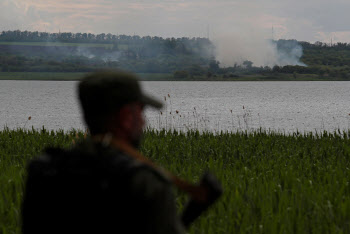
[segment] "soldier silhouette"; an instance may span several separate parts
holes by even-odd
[[[136,76],[130,73],[106,71],[87,75],[79,84],[78,89],[79,97],[85,120],[90,132],[91,136],[70,149],[50,148],[40,157],[31,161],[28,167],[28,175],[24,197],[22,213],[23,223],[22,229],[24,234],[31,233],[151,233],[184,233],[186,228],[204,210],[220,196],[221,188],[215,178],[208,176],[203,179],[200,188],[208,188],[202,191],[208,195],[202,202],[191,199],[181,218],[177,214],[172,187],[173,182],[171,177],[159,170],[151,163],[138,154],[136,150],[140,143],[144,125],[143,112],[144,106],[151,106],[155,108],[161,108],[161,102],[143,93]]]

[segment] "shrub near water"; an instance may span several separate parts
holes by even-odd
[[[153,160],[181,177],[194,182],[198,181],[203,172],[208,170],[214,173],[222,183],[225,190],[223,197],[191,227],[190,233],[321,233],[329,232],[338,233],[350,233],[350,190],[349,183],[350,167],[349,162],[350,146],[349,133],[304,134],[285,135],[271,132],[237,133],[221,133],[217,134],[193,132],[184,133],[147,131],[141,148],[142,152]],[[39,153],[45,146],[58,146],[69,147],[76,133],[73,131],[69,133],[41,131],[5,130],[0,133],[0,233],[20,233],[20,205],[22,197],[23,178],[25,174],[25,162]],[[187,199],[185,195],[177,192],[177,203],[180,210]]]

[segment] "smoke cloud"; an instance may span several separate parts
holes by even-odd
[[[216,53],[217,59],[223,67],[234,66],[235,64],[240,65],[247,60],[253,62],[254,66],[267,66],[272,67],[276,65],[280,66],[295,65],[305,66],[306,65],[299,61],[303,53],[302,47],[294,40],[274,41],[267,38],[264,34],[254,31],[249,32],[231,33],[222,34],[213,40],[216,48]]]
[[[300,58],[302,57],[303,53],[303,49],[301,45],[295,40],[280,40],[276,42],[274,41],[270,41],[275,47],[277,50],[278,61],[275,65],[283,66],[288,65],[293,65],[306,66],[304,63],[300,62]]]

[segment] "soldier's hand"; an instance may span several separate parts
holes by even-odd
[[[206,192],[204,201],[197,201],[193,199],[190,199],[190,200],[186,206],[181,218],[183,223],[186,228],[188,228],[190,224],[206,210],[207,210],[209,206],[213,204],[221,195],[223,192],[222,186],[215,176],[209,173],[205,173],[202,178],[200,182],[200,185]]]

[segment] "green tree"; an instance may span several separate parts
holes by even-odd
[[[253,64],[254,63],[248,60],[247,60],[243,62],[243,64],[247,69],[251,69]]]

